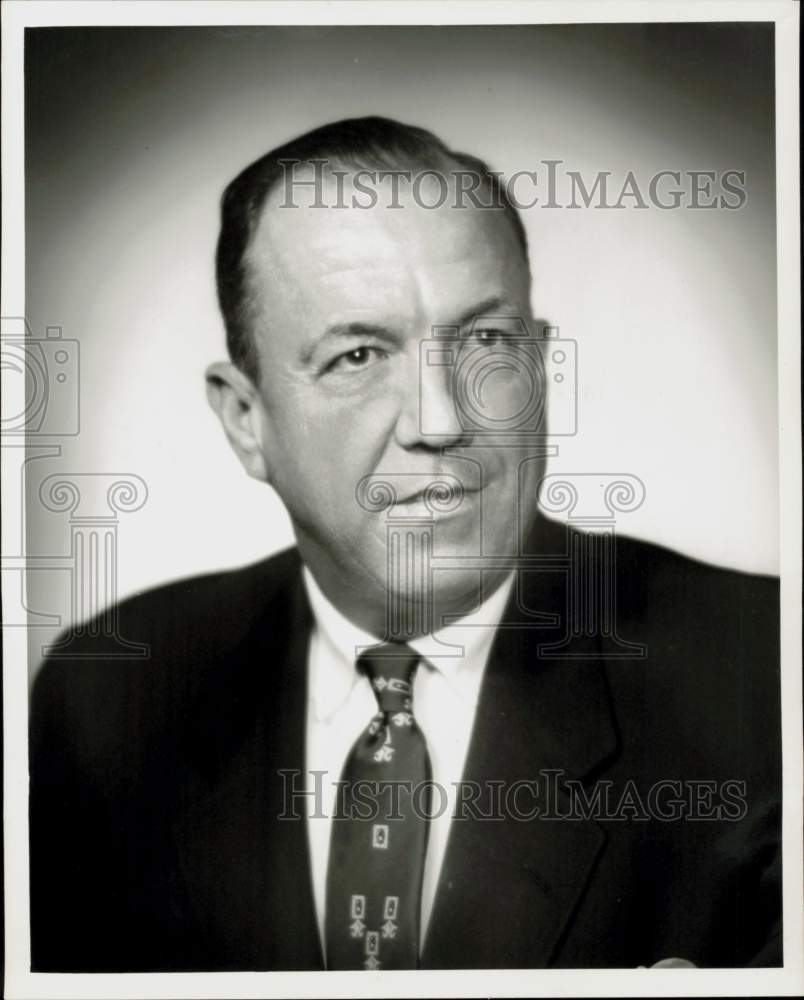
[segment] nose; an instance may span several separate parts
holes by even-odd
[[[409,450],[417,447],[440,448],[468,443],[469,436],[462,424],[454,399],[453,376],[454,366],[447,364],[430,364],[425,353],[421,358],[417,356],[411,365],[402,391],[403,395],[396,427],[396,438],[400,446]]]

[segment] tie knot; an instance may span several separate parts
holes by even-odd
[[[386,643],[361,654],[357,661],[357,669],[368,676],[380,709],[382,712],[412,711],[412,681],[420,658],[419,654],[408,646],[400,643]]]

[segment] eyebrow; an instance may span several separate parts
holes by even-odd
[[[362,322],[349,322],[336,324],[327,328],[321,340],[335,338],[361,336],[367,336],[388,337],[392,335],[390,329],[381,325]]]
[[[305,348],[301,360],[305,363],[309,362],[315,352],[322,343],[332,339],[366,337],[374,337],[378,339],[393,340],[395,335],[391,329],[382,325],[357,321],[353,322],[337,323],[329,327],[319,339]],[[451,323],[438,325],[463,327],[474,319],[495,310],[503,308],[513,309],[512,304],[502,296],[496,295],[487,298],[471,306]]]
[[[512,309],[516,308],[503,296],[492,296],[472,306],[463,312],[453,324],[445,324],[452,325],[463,326],[467,324],[472,320],[478,317],[499,309]]]

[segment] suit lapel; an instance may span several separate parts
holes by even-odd
[[[464,774],[465,792],[474,784],[482,791],[474,809],[463,813],[505,817],[454,819],[422,958],[422,967],[546,967],[566,930],[605,842],[605,835],[593,820],[554,818],[568,813],[569,799],[560,787],[564,778],[581,778],[616,752],[617,740],[604,671],[591,642],[586,659],[548,660],[539,657],[538,644],[555,641],[555,630],[528,625],[528,610],[564,616],[566,577],[533,573],[522,591],[513,594],[503,622],[509,624],[498,631],[484,678]],[[536,806],[540,817],[528,820],[511,816],[512,806],[524,817]],[[514,799],[515,782],[533,782],[532,790],[522,786]]]
[[[304,798],[289,799],[289,788],[301,788],[305,752],[306,660],[311,618],[299,573],[286,592],[277,598],[208,685],[197,713],[196,737],[186,799],[192,806],[178,816],[174,830],[188,896],[205,942],[207,967],[249,969],[321,969],[323,965],[312,892]]]

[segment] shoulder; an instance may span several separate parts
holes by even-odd
[[[621,640],[642,645],[643,657],[610,661],[605,665],[623,726],[638,721],[645,747],[652,745],[672,752],[689,773],[718,761],[723,772],[759,774],[770,788],[778,784],[781,731],[779,581],[774,577],[747,573],[711,565],[649,543],[622,537],[616,545],[614,627]]]
[[[661,586],[684,586],[692,585],[698,590],[704,589],[715,594],[730,590],[744,592],[749,596],[753,591],[758,598],[767,597],[778,591],[778,578],[772,575],[758,574],[728,568],[709,563],[658,544],[626,536],[618,536],[616,546],[617,564],[624,574],[624,582],[637,584],[646,582]]]
[[[160,642],[177,632],[184,633],[200,644],[211,641],[214,635],[227,634],[232,640],[275,603],[280,603],[288,588],[298,579],[301,563],[298,551],[293,548],[245,567],[206,574],[174,581],[134,595],[105,610],[93,620],[73,623],[65,635],[74,656],[59,655],[60,659],[89,659],[102,650],[101,634],[109,629],[103,623],[113,618],[123,639],[132,642]]]
[[[113,723],[116,714],[131,710],[131,706],[157,700],[169,705],[171,699],[187,701],[210,673],[219,673],[258,624],[263,632],[288,629],[295,593],[300,584],[301,560],[295,547],[249,566],[175,581],[133,596],[102,612],[96,619],[71,625],[41,666],[34,683],[31,706],[32,727],[35,732],[47,715],[82,717],[98,713]]]
[[[752,644],[759,642],[770,643],[773,649],[778,646],[779,600],[779,581],[777,577],[750,573],[709,564],[655,544],[625,537],[617,539],[614,571],[619,612],[634,623],[643,622],[654,629],[671,631],[678,637],[703,641],[706,636],[719,635],[721,641],[728,638]]]
[[[553,520],[541,518],[528,545],[530,555],[548,554],[550,565],[558,562],[577,588],[583,582],[587,590],[597,588],[603,600],[615,599],[619,616],[631,622],[660,630],[667,628],[689,634],[701,629],[710,632],[721,623],[739,627],[745,632],[755,628],[775,636],[778,630],[779,606],[779,579],[774,576],[750,573],[711,564],[654,543],[622,535],[581,531]],[[584,581],[575,578],[579,575],[587,577]]]
[[[135,595],[120,603],[118,610],[121,621],[141,621],[156,629],[174,619],[192,619],[195,627],[203,631],[219,629],[222,623],[247,622],[282,595],[288,586],[295,582],[302,567],[298,551],[292,548],[248,566],[178,580]]]

